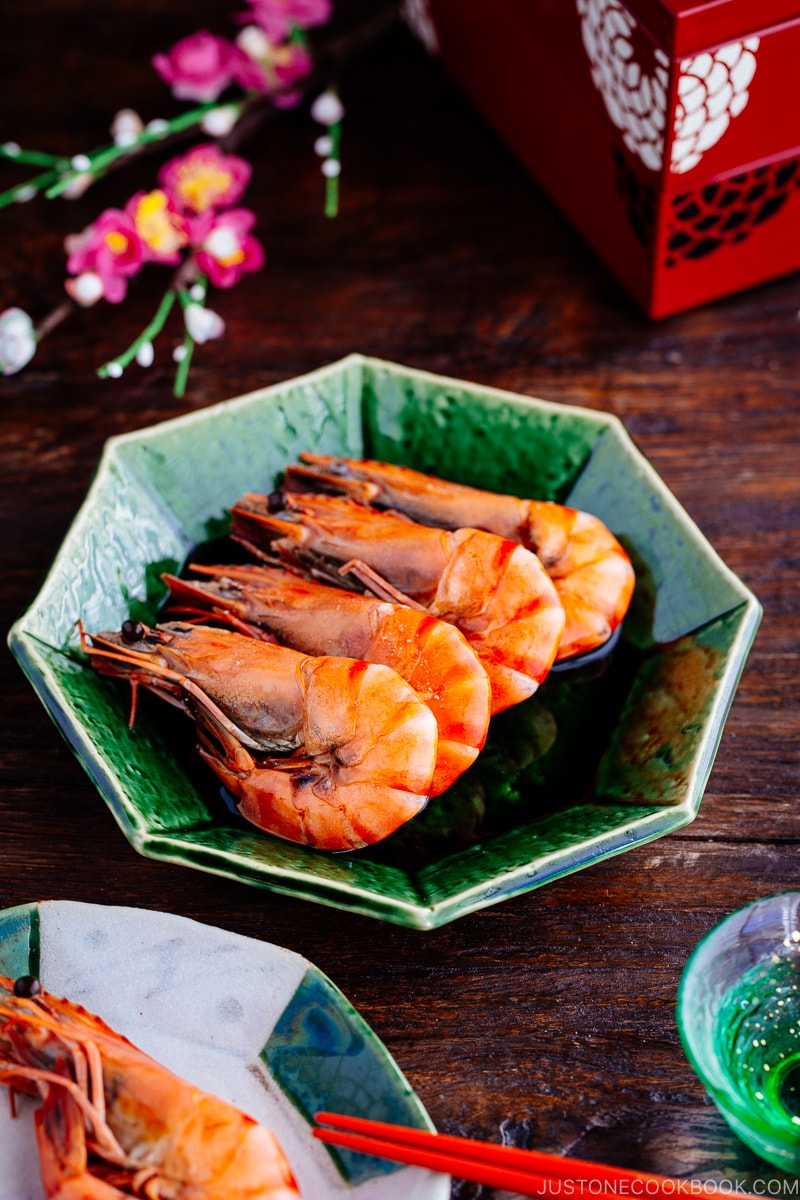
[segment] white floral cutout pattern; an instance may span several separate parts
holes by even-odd
[[[584,45],[591,67],[592,79],[602,97],[609,116],[621,133],[626,147],[653,171],[663,166],[668,101],[670,60],[664,51],[644,37],[636,19],[619,0],[576,0]],[[748,88],[756,72],[757,36],[683,59],[680,63],[669,170],[680,175],[698,165],[703,153],[720,140],[734,118],[744,110],[749,98]]]

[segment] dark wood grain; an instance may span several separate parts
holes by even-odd
[[[322,217],[323,186],[311,145],[316,132],[302,113],[290,113],[260,130],[247,145],[256,170],[249,194],[268,256],[265,269],[219,300],[228,334],[198,350],[185,399],[174,400],[166,354],[148,372],[134,367],[119,381],[97,379],[95,367],[121,351],[152,316],[163,281],[157,270],[143,273],[124,304],[78,313],[43,342],[29,369],[2,382],[1,618],[5,630],[31,600],[84,495],[106,438],[303,372],[356,350],[515,391],[614,412],[709,539],[764,604],[764,619],[734,703],[699,817],[679,833],[427,934],[395,928],[136,856],[6,651],[0,657],[4,717],[0,737],[0,906],[53,897],[167,909],[284,945],[310,957],[352,1000],[387,1044],[442,1130],[524,1143],[655,1171],[749,1181],[779,1177],[735,1140],[706,1097],[680,1051],[673,1013],[678,977],[692,946],[723,914],[756,896],[797,886],[800,879],[799,658],[800,506],[800,281],[791,277],[656,325],[647,321],[431,59],[399,28],[351,66],[341,84],[348,114],[343,145],[342,212],[335,222]],[[169,108],[165,90],[147,64],[151,54],[198,27],[197,5],[186,0],[67,4],[61,0],[12,0],[0,44],[0,139],[70,153],[103,142],[115,109],[133,103],[147,119]],[[155,161],[110,177],[77,202],[35,202],[0,212],[0,288],[4,305],[19,304],[39,320],[62,298],[62,238],[152,179]],[[203,4],[202,24],[226,32],[234,4]]]

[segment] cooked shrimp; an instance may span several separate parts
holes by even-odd
[[[388,667],[342,657],[306,655],[231,631],[171,622],[152,631],[138,623],[126,623],[121,634],[97,633],[85,647],[92,663],[101,673],[128,678],[136,688],[140,683],[191,714],[197,724],[200,754],[236,800],[240,814],[260,828],[287,840],[329,850],[355,849],[383,839],[416,814],[426,803],[436,760],[437,728],[435,717],[410,686]]]
[[[373,511],[347,499],[324,495],[286,495],[275,497],[246,496],[233,507],[232,536],[252,547],[262,546],[297,568],[333,580],[350,575],[378,597],[407,604],[458,626],[487,669],[492,687],[492,713],[497,713],[534,693],[551,668],[563,628],[565,616],[554,587],[535,555],[511,541],[471,527],[448,532],[417,524],[404,517]]]
[[[121,1200],[136,1196],[159,1200],[290,1200],[300,1195],[293,1174],[278,1141],[270,1131],[228,1103],[179,1078],[81,1006],[45,993],[29,976],[15,982],[0,975],[0,1081],[14,1089],[40,1095],[44,1101],[34,1114],[42,1180],[48,1200]]]
[[[635,581],[630,559],[616,538],[596,516],[551,502],[524,499],[451,483],[402,466],[373,461],[302,453],[303,464],[288,467],[285,486],[293,492],[332,491],[380,509],[396,509],[423,523],[450,529],[470,525],[518,542],[537,554],[554,583],[567,617],[557,656],[559,662],[603,645],[621,623],[629,606]]]
[[[490,714],[491,690],[487,673],[461,632],[452,625],[416,610],[308,580],[271,566],[239,566],[194,566],[193,571],[213,577],[213,582],[165,577],[174,600],[201,607],[206,613],[234,619],[238,628],[271,631],[282,644],[312,655],[343,655],[389,666],[411,685],[435,716],[439,728],[436,766],[428,794],[438,796],[473,762],[485,742]]]

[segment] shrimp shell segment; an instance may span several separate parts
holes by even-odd
[[[556,657],[559,662],[598,648],[608,640],[624,618],[631,600],[635,579],[631,561],[617,539],[595,515],[552,502],[524,499],[449,482],[402,466],[375,461],[309,454],[301,454],[302,463],[287,468],[285,485],[288,491],[342,493],[361,503],[381,509],[397,509],[419,522],[450,529],[471,525],[516,541],[537,554],[553,582],[565,611],[565,628]]]
[[[173,602],[229,622],[255,636],[274,636],[280,643],[312,655],[331,653],[382,664],[395,670],[412,687],[436,717],[438,728],[437,760],[429,795],[438,795],[472,764],[485,743],[490,715],[491,689],[487,672],[461,632],[451,624],[413,609],[306,579],[279,568],[258,565],[210,566],[193,565],[192,570],[211,579],[184,579],[165,575]]]
[[[397,599],[455,625],[465,636],[487,670],[492,686],[492,713],[496,713],[531,696],[550,670],[563,632],[564,612],[554,587],[536,556],[516,543],[481,530],[462,528],[451,532],[422,525],[397,514],[376,512],[345,498],[315,494],[285,494],[282,511],[276,513],[273,498],[245,495],[233,508],[232,535],[246,545],[287,563],[291,568],[332,580],[349,576],[383,598]]]

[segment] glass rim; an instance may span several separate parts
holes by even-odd
[[[755,1135],[760,1133],[770,1138],[788,1142],[786,1135],[774,1124],[762,1116],[761,1112],[743,1101],[740,1094],[731,1084],[722,1088],[710,1078],[706,1069],[699,1061],[685,1027],[686,1023],[683,1018],[686,992],[690,978],[694,973],[697,961],[703,949],[722,932],[724,928],[738,916],[762,904],[785,897],[797,897],[800,902],[800,890],[793,889],[758,897],[734,909],[709,929],[696,944],[685,963],[679,981],[676,995],[675,1016],[678,1033],[687,1060],[705,1089],[718,1106],[732,1113]],[[796,1135],[800,1143],[800,1124]]]

